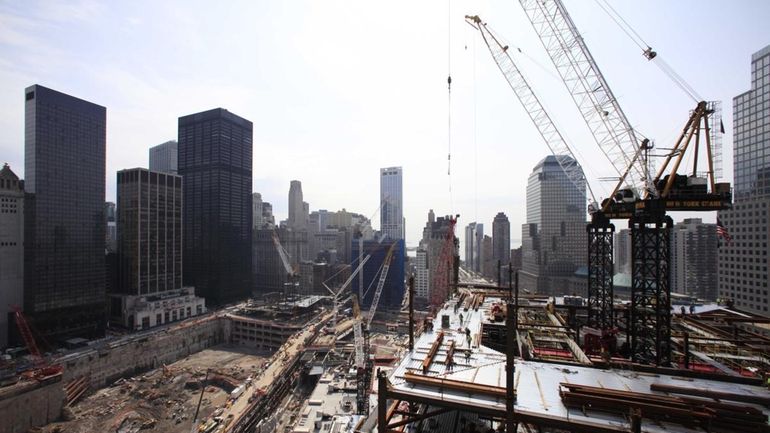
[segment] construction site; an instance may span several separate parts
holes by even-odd
[[[34,361],[10,375],[0,389],[0,432],[104,432],[299,433],[489,432],[682,433],[695,432],[770,433],[770,319],[734,307],[731,302],[675,301],[670,289],[672,211],[710,212],[732,208],[731,186],[714,176],[719,104],[697,100],[671,150],[656,170],[651,161],[651,141],[636,135],[561,1],[519,0],[596,141],[618,175],[612,195],[600,202],[590,192],[590,222],[586,225],[588,274],[586,296],[548,296],[520,291],[518,273],[512,270],[507,286],[489,281],[461,267],[455,229],[459,216],[447,216],[431,271],[428,307],[415,311],[413,277],[399,309],[377,310],[399,242],[384,236],[352,262],[347,280],[326,289],[326,296],[289,295],[298,277],[276,235],[273,239],[287,274],[284,292],[127,336],[91,342],[84,347],[48,357],[40,355],[19,311],[16,316]],[[557,160],[575,186],[586,183],[574,154],[517,66],[510,51],[479,16],[466,16],[466,22],[481,36],[495,63],[553,154],[571,156]],[[616,297],[613,284],[613,220],[627,222],[631,233],[632,265],[630,298]],[[370,281],[353,286],[365,265],[377,254],[383,257]],[[691,170],[680,170],[684,155],[694,153]],[[649,47],[644,56],[651,60],[657,54]]]

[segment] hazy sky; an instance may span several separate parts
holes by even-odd
[[[299,179],[311,209],[346,209],[371,216],[379,204],[379,167],[402,166],[408,245],[418,241],[430,207],[439,215],[460,214],[460,227],[477,219],[490,235],[493,215],[502,210],[511,219],[513,244],[518,245],[525,216],[525,185],[531,169],[548,151],[474,30],[463,21],[466,14],[478,14],[509,43],[525,53],[516,59],[576,149],[597,195],[606,196],[613,185],[596,179],[611,174],[517,1],[392,1],[384,2],[352,1],[179,1],[71,2],[1,1],[0,10],[0,162],[7,161],[22,178],[24,136],[23,89],[35,82],[107,107],[107,200],[114,200],[116,170],[148,165],[148,147],[177,138],[177,117],[221,106],[254,122],[254,191],[273,204],[278,219],[286,218],[289,180]],[[732,97],[750,89],[750,55],[770,43],[770,1],[747,1],[610,1],[635,30],[706,99],[725,103],[724,171],[726,179],[732,181]],[[640,51],[592,0],[571,0],[564,2],[633,125],[660,147],[670,147],[694,103],[656,67],[643,58]],[[447,175],[448,121],[447,73],[453,77],[451,108],[451,177]]]

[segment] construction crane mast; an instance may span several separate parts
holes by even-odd
[[[519,0],[598,145],[618,175],[618,182],[611,195],[598,206],[594,199],[589,207],[591,221],[588,225],[588,327],[600,330],[605,337],[613,334],[616,324],[613,303],[613,238],[615,227],[609,220],[616,218],[629,219],[632,237],[632,308],[626,326],[630,341],[632,360],[659,365],[669,365],[671,361],[669,279],[671,217],[666,216],[666,210],[705,211],[724,209],[731,205],[730,184],[715,182],[709,117],[716,109],[713,103],[700,102],[691,115],[674,148],[655,177],[651,178],[649,170],[649,155],[652,145],[648,139],[639,140],[564,6],[560,0]],[[509,54],[508,50],[478,16],[466,16],[466,21],[479,31],[498,67],[515,93],[551,151],[577,160]],[[708,186],[707,180],[698,176],[697,165],[701,130],[705,131]],[[688,148],[695,148],[692,176],[678,175],[677,171]],[[564,166],[559,162],[568,178],[580,189],[587,181],[574,174],[577,164]],[[664,174],[670,164],[670,174]]]
[[[287,283],[285,283],[284,292],[284,298],[286,298],[286,286],[295,286],[295,287],[299,284],[297,280],[298,276],[296,269],[293,268],[287,251],[284,248],[280,242],[278,235],[275,230],[273,230],[272,239],[278,253],[283,266],[287,276]]]
[[[632,164],[633,156],[638,154],[641,143],[603,75],[563,4],[560,0],[520,0],[521,5],[539,37],[599,147],[608,159],[619,178],[630,166],[631,168],[626,180],[630,187],[640,187],[657,196],[651,185],[650,176],[644,164]]]
[[[608,222],[612,217],[628,218],[632,237],[632,298],[631,315],[627,324],[633,360],[667,366],[671,363],[670,289],[669,285],[670,239],[673,222],[665,210],[685,210],[706,211],[723,209],[730,206],[731,198],[728,184],[717,185],[714,181],[708,118],[713,112],[705,102],[698,102],[675,148],[654,180],[650,177],[648,153],[652,146],[646,141],[639,140],[561,0],[519,0],[521,5],[597,143],[627,186],[622,192],[616,189],[603,205],[601,212],[595,213],[588,227],[589,255],[588,295],[589,299],[589,326],[605,330],[614,327],[612,273],[612,235],[615,227]],[[697,175],[695,167],[691,177],[677,175],[679,164],[694,135],[696,168],[701,120],[706,131],[707,155],[711,184],[710,193]],[[675,161],[671,173],[661,180],[661,176],[672,157]],[[628,167],[628,175],[623,173],[623,167]],[[650,48],[648,58],[655,56]]]
[[[587,189],[591,197],[591,204],[597,203],[592,189],[586,180],[577,158],[567,143],[527,81],[508,53],[509,46],[503,44],[482,21],[480,17],[476,16],[465,16],[466,22],[479,31],[492,56],[507,82],[516,95],[550,151],[556,158],[559,165],[573,185],[579,190]]]
[[[339,309],[340,304],[339,299],[343,292],[350,284],[356,276],[363,268],[366,262],[370,259],[371,255],[366,255],[361,261],[354,271],[350,275],[348,278],[340,287],[336,292],[329,287],[325,282],[322,283],[325,288],[329,291],[333,298],[333,322],[337,325],[337,316]]]
[[[395,241],[390,247],[384,259],[370,307],[365,318],[361,313],[357,298],[354,294],[353,297],[353,310],[355,321],[353,326],[355,353],[354,364],[357,370],[357,409],[358,413],[368,415],[369,406],[368,401],[370,384],[372,375],[373,363],[369,355],[369,342],[368,340],[369,328],[377,309],[392,260],[394,251],[397,244]]]
[[[628,176],[621,175],[621,183],[625,179],[628,186],[620,193],[617,188],[602,205],[602,211],[594,214],[588,228],[589,261],[588,272],[589,326],[605,331],[614,327],[612,241],[614,226],[608,221],[613,217],[629,217],[632,240],[632,297],[631,314],[626,326],[631,342],[632,360],[666,366],[671,363],[670,289],[669,285],[670,239],[673,220],[666,214],[666,210],[716,210],[728,206],[731,199],[728,187],[719,191],[714,181],[712,159],[708,128],[708,111],[705,103],[698,103],[675,149],[653,181],[650,176],[648,159],[650,143],[639,140],[561,0],[520,0],[520,3],[597,143],[619,174],[624,166],[629,168]],[[711,175],[711,194],[701,187],[694,168],[692,179],[682,179],[676,172],[692,137],[696,136],[694,148],[698,148],[701,119],[705,123],[709,171]],[[686,202],[670,202],[673,184],[680,185],[677,191]],[[671,173],[663,180],[659,179],[673,155],[677,155]],[[705,206],[690,206],[694,199],[704,200]],[[637,189],[643,191],[641,196],[636,194]]]

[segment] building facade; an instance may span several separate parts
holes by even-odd
[[[115,252],[117,249],[117,223],[116,204],[112,202],[105,202],[104,214],[106,227],[106,234],[105,243],[107,252]]]
[[[265,223],[265,219],[263,213],[263,202],[260,193],[252,193],[252,231],[254,231],[262,228]]]
[[[703,223],[699,217],[691,219],[685,219],[674,226],[671,238],[671,291],[678,293],[696,296],[701,299],[713,301],[717,299],[718,286],[717,276],[718,256],[717,258],[718,242],[716,224]]]
[[[391,239],[404,239],[403,197],[402,168],[399,167],[380,168],[380,200],[381,230],[382,234]]]
[[[403,299],[405,290],[405,246],[403,240],[385,240],[381,243],[376,240],[365,240],[361,242],[356,238],[352,243],[352,256],[356,261],[350,265],[353,270],[358,266],[359,251],[364,256],[371,255],[370,259],[365,263],[359,274],[360,278],[354,278],[351,287],[351,292],[359,296],[360,304],[363,308],[368,308],[372,302],[379,278],[379,272],[387,255],[388,250],[394,242],[396,243],[388,273],[385,280],[379,304],[378,309],[390,309],[399,308]]]
[[[430,299],[430,273],[428,255],[428,249],[421,247],[416,250],[415,265],[414,288],[414,294],[416,299],[420,299],[426,302]]]
[[[13,321],[13,306],[23,306],[24,283],[24,184],[11,169],[8,164],[4,164],[0,172],[0,289],[0,332],[0,349],[7,347],[9,339],[9,326]]]
[[[144,295],[182,288],[183,253],[182,248],[182,213],[183,193],[181,176],[156,172],[140,168],[119,171],[117,176],[119,276],[119,291],[126,294]]]
[[[557,159],[571,157],[550,155],[538,163],[529,177],[527,187],[527,221],[522,228],[522,269],[520,273],[520,287],[536,293],[552,295],[568,294],[570,285],[569,280],[578,268],[585,265],[587,260],[586,209],[586,191],[584,178],[581,186],[575,186],[564,173]]]
[[[105,281],[105,221],[104,214],[105,190],[106,108],[38,85],[25,89],[25,276],[24,307],[25,313],[39,333],[50,342],[75,337],[97,337],[103,335],[106,324]]]
[[[474,222],[465,227],[465,265],[467,270],[479,273],[482,273],[485,259],[483,246],[484,232],[483,224]]]
[[[151,171],[172,174],[178,174],[178,144],[176,140],[172,140],[150,148],[149,153],[149,170]]]
[[[194,288],[182,286],[183,253],[182,248],[182,214],[183,192],[181,176],[139,168],[119,171],[117,175],[118,229],[118,279],[117,290],[110,295],[110,320],[119,322],[128,329],[139,330],[200,314],[205,310],[205,300],[194,295]]]
[[[290,183],[289,197],[288,199],[289,209],[288,226],[293,229],[306,229],[308,217],[304,204],[301,182],[297,180],[292,180]]]
[[[510,261],[510,223],[507,217],[503,212],[499,212],[494,218],[492,228],[493,250],[492,257],[495,262],[499,261],[504,265]]]
[[[251,291],[252,178],[252,146],[253,126],[251,122],[224,109],[218,108],[179,118],[179,150],[178,167],[184,183],[183,238],[183,281],[185,285],[194,286],[198,294],[206,298],[207,303],[218,305],[246,298]]]
[[[622,229],[615,233],[613,250],[614,254],[614,269],[615,273],[631,274],[631,251],[632,253],[631,244],[631,234],[630,229]]]
[[[735,181],[733,193],[734,201],[732,209],[718,212],[718,217],[729,233],[730,240],[722,239],[718,252],[719,297],[733,302],[736,307],[767,316],[770,312],[769,280],[770,252],[768,245],[770,230],[767,213],[770,208],[770,45],[751,55],[751,89],[733,98],[734,150],[733,160]]]

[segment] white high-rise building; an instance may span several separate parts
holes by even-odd
[[[260,193],[252,193],[252,214],[253,212],[252,220],[253,218],[252,230],[257,230],[262,228],[265,222],[265,219],[263,213],[263,202]]]
[[[622,229],[614,234],[614,263],[615,273],[631,274],[631,238],[630,229]]]
[[[403,195],[402,172],[402,167],[390,167],[380,169],[381,231],[384,235],[392,239],[404,239]]]
[[[474,222],[465,227],[465,265],[468,270],[481,273],[485,257],[484,258],[483,243],[484,235],[483,224]]]
[[[428,262],[428,250],[420,246],[416,252],[415,269],[415,279],[414,286],[415,298],[420,298],[426,300],[430,299],[430,272]]]
[[[716,224],[710,223],[703,223],[701,218],[691,218],[678,223],[674,226],[671,238],[671,292],[693,295],[706,300],[717,300],[717,233]]]

